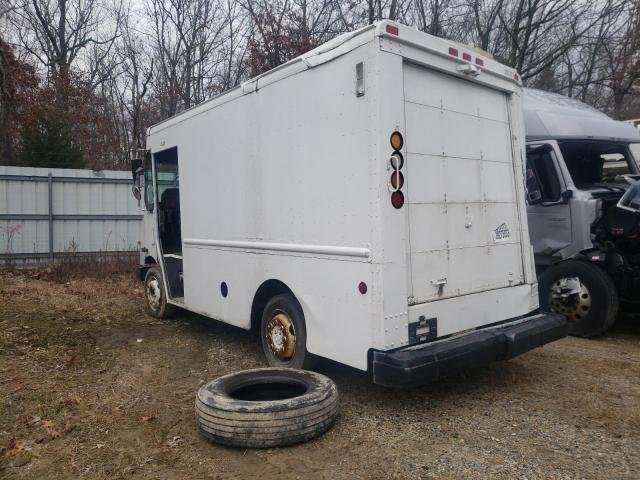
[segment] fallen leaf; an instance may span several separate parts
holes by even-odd
[[[48,430],[54,428],[54,422],[50,420],[45,420],[42,422],[42,426]]]
[[[149,415],[151,416],[142,416],[141,418],[141,422],[147,422],[155,420],[157,418],[153,415]]]
[[[36,425],[40,423],[41,421],[41,417],[37,416],[34,416],[31,421],[28,422],[29,425]]]
[[[17,439],[13,437],[9,440],[9,444],[5,448],[6,452],[5,455],[10,458],[13,458],[26,451],[30,450],[26,441]]]
[[[81,401],[80,397],[76,395],[72,395],[65,398],[65,399],[61,402],[67,406],[79,405]]]

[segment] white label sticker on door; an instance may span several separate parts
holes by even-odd
[[[508,224],[504,222],[493,230],[491,234],[494,243],[498,243],[505,242],[511,239],[511,233]]]

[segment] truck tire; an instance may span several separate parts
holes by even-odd
[[[261,343],[268,364],[273,367],[288,368],[311,369],[316,362],[316,357],[308,353],[306,349],[306,330],[304,314],[299,303],[292,293],[275,295],[266,305],[263,312],[260,331]]]
[[[156,318],[167,318],[174,314],[176,309],[175,306],[167,303],[166,290],[161,271],[159,266],[149,267],[145,276],[144,284],[145,306],[145,311],[150,315]]]
[[[549,267],[542,274],[539,279],[540,308],[544,310],[567,315],[570,335],[589,338],[604,334],[614,324],[619,308],[619,301],[616,287],[608,273],[600,267],[585,261],[567,260]],[[564,280],[578,277],[580,284],[580,292],[566,296],[559,295],[559,289]]]
[[[338,411],[338,391],[334,382],[325,376],[314,372],[291,369],[273,368],[262,368],[243,371],[221,377],[202,386],[197,393],[195,404],[196,421],[199,429],[204,436],[215,442],[230,446],[256,448],[268,448],[290,445],[307,441],[322,434],[333,425]]]

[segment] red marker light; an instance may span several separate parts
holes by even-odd
[[[361,294],[366,294],[368,289],[367,284],[364,282],[360,282],[358,286],[358,289]]]
[[[404,202],[404,197],[403,193],[399,190],[394,192],[393,192],[391,196],[391,202],[394,208],[399,209],[403,206]]]
[[[471,61],[471,57],[472,58],[470,54],[468,53],[463,53],[463,59],[466,61]]]
[[[458,50],[456,48],[450,47],[449,48],[448,53],[453,56],[459,57],[458,56]]]
[[[484,60],[480,58],[476,58],[475,61],[476,64],[480,66],[484,66]]]
[[[386,32],[390,34],[398,36],[399,34],[399,29],[397,26],[388,24],[386,26]]]

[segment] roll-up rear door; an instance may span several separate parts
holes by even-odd
[[[523,266],[514,177],[507,96],[503,92],[405,62],[404,69],[408,208],[409,212],[411,279],[413,302],[418,303],[505,287],[523,283]]]

